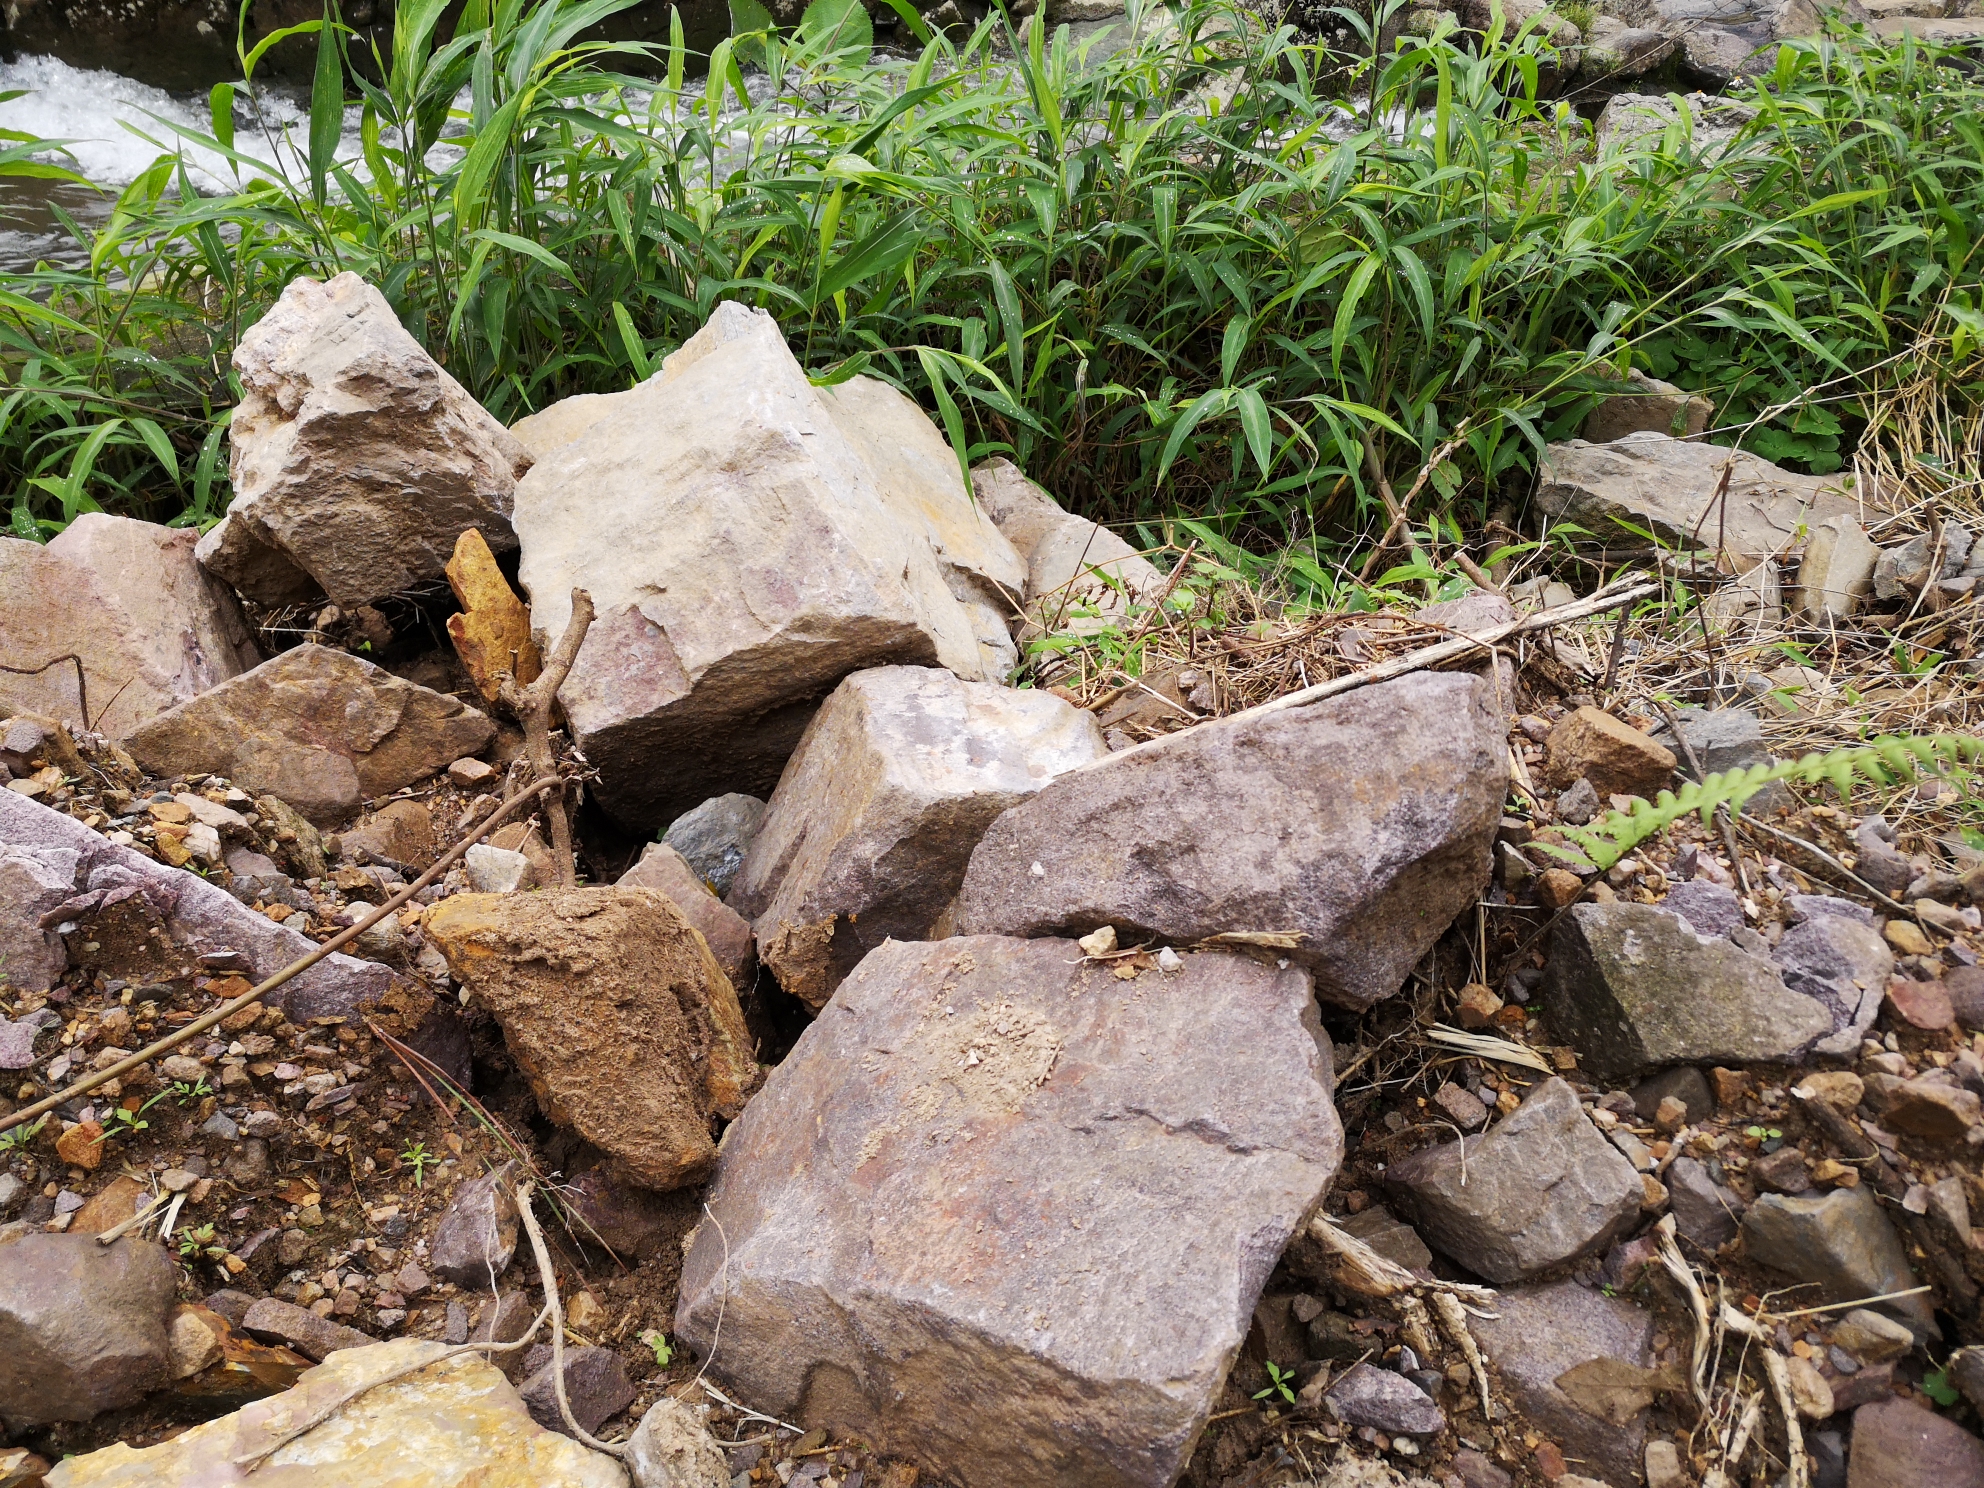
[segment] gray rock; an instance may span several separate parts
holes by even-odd
[[[909,398],[873,378],[814,388],[769,313],[725,301],[655,375],[629,392],[591,399],[562,444],[528,433],[539,462],[518,486],[515,517],[534,629],[551,638],[565,629],[574,586],[589,590],[598,614],[561,696],[577,745],[597,771],[596,800],[630,826],[656,828],[708,797],[728,791],[768,792],[820,700],[851,671],[888,664],[943,665],[965,680],[1003,676],[1015,653],[1004,622],[1024,577],[1023,561],[969,496],[949,444]]]
[[[202,571],[194,556],[195,534],[98,512],[83,513],[46,544],[0,536],[0,636],[5,636],[7,665],[32,666],[66,653],[79,656],[93,714],[85,720],[74,665],[57,665],[30,677],[0,671],[0,715],[32,712],[122,739],[137,725],[254,665],[259,659],[250,629],[233,595]]]
[[[1744,125],[1756,118],[1755,106],[1698,92],[1681,96],[1686,116],[1668,96],[1626,92],[1613,95],[1607,102],[1594,131],[1600,151],[1614,151],[1646,135],[1662,133],[1677,124],[1684,125],[1699,157],[1711,158],[1725,150]]]
[[[1684,1155],[1670,1164],[1664,1177],[1678,1234],[1706,1254],[1713,1255],[1720,1247],[1735,1236],[1746,1205],[1731,1189],[1714,1182],[1702,1162]]]
[[[1176,1480],[1243,1340],[1258,1296],[1297,1222],[1310,1212],[1341,1162],[1341,1133],[1331,1099],[1331,1062],[1306,973],[1218,951],[1185,954],[1180,970],[1119,979],[1066,941],[964,937],[933,943],[884,945],[862,963],[727,1133],[705,1221],[684,1263],[675,1332],[719,1377],[770,1414],[831,1412],[837,1428],[975,1488],[1023,1482],[1045,1488],[1169,1488]]]
[[[27,1192],[27,1187],[18,1176],[10,1172],[0,1172],[0,1220],[11,1219],[15,1210],[20,1206]]]
[[[1804,918],[1785,932],[1771,953],[1787,989],[1813,1000],[1827,1012],[1832,1030],[1814,1045],[1813,1052],[1824,1055],[1848,1055],[1857,1052],[1862,1037],[1873,1026],[1894,967],[1894,954],[1876,928],[1856,915],[1817,908],[1847,903],[1815,896],[1793,896],[1807,902]]]
[[[712,887],[675,848],[665,843],[648,843],[639,861],[616,881],[616,885],[651,888],[660,892],[703,936],[731,985],[741,995],[754,985],[758,955],[749,922],[712,892]]]
[[[1644,1120],[1652,1121],[1663,1099],[1671,1097],[1679,1100],[1686,1110],[1688,1123],[1697,1124],[1711,1119],[1715,1112],[1715,1103],[1707,1081],[1698,1068],[1681,1066],[1654,1075],[1634,1086],[1631,1091],[1635,1113]]]
[[[266,977],[317,949],[316,943],[250,909],[213,882],[112,843],[76,819],[10,791],[0,790],[0,858],[31,858],[75,884],[62,912],[80,917],[130,901],[137,903],[168,943],[182,949],[191,959],[227,950],[245,954],[255,976]],[[345,1017],[382,996],[391,987],[392,973],[384,966],[335,953],[299,975],[266,1000],[300,1023],[315,1017]],[[25,938],[39,924],[21,919],[34,902],[18,906],[0,895],[0,946]]]
[[[1745,923],[1740,901],[1733,889],[1706,879],[1696,879],[1673,884],[1657,907],[1683,917],[1698,935],[1709,937],[1727,937]]]
[[[1772,967],[1726,940],[1698,937],[1682,920],[1655,907],[1621,901],[1609,904],[1578,904],[1556,922],[1542,1000],[1556,1030],[1580,1052],[1582,1064],[1601,1080],[1623,1081],[1665,1064],[1793,1063],[1834,1028],[1830,1013],[1810,998],[1788,990]]]
[[[1555,804],[1555,815],[1559,820],[1575,825],[1587,824],[1605,808],[1591,780],[1581,777],[1559,795]]]
[[[366,1334],[300,1307],[272,1297],[263,1297],[253,1302],[242,1318],[241,1325],[244,1331],[266,1343],[288,1346],[319,1363],[338,1350],[368,1347],[376,1341]]]
[[[578,1426],[589,1434],[595,1434],[606,1421],[631,1405],[636,1395],[618,1353],[606,1348],[589,1346],[567,1347],[564,1352],[564,1380],[567,1403]],[[545,1429],[572,1436],[557,1403],[555,1366],[548,1362],[532,1374],[519,1389],[532,1418]]]
[[[675,850],[720,899],[727,894],[761,828],[768,803],[754,796],[734,792],[709,799],[675,819],[661,836],[661,842]]]
[[[1612,16],[1598,15],[1578,63],[1579,80],[1617,82],[1640,78],[1659,69],[1675,54],[1676,40],[1655,28],[1627,26]],[[1632,428],[1654,427],[1661,432],[1699,435],[1706,427],[1713,406],[1705,399],[1691,400],[1704,405],[1698,421],[1687,417],[1688,409],[1678,420],[1672,412],[1665,423],[1636,422]],[[1595,435],[1588,422],[1583,436],[1588,439],[1605,437],[1603,428]]]
[[[1358,1010],[1392,994],[1451,921],[1487,887],[1506,786],[1507,748],[1489,681],[1464,674],[1422,673],[1297,709],[1201,724],[1063,776],[995,821],[971,858],[954,917],[960,934],[1081,935],[1111,924],[1123,945],[1149,940],[1189,943],[1226,933],[1284,932],[1301,937],[1284,953],[1313,970],[1321,999]]]
[[[126,744],[138,762],[159,776],[204,772],[226,776],[245,790],[273,793],[315,823],[335,821],[353,814],[362,800],[386,795],[438,771],[463,754],[480,752],[496,732],[487,716],[450,695],[411,683],[347,652],[306,643],[153,718],[132,733]]]
[[[688,1230],[697,1212],[692,1202],[685,1203],[681,1197],[666,1197],[614,1179],[604,1168],[596,1167],[577,1176],[560,1196],[576,1220],[575,1231],[580,1239],[599,1243],[626,1259],[642,1261]]]
[[[1703,24],[1691,27],[1680,34],[1681,58],[1679,70],[1683,78],[1698,88],[1719,90],[1728,88],[1740,78],[1767,71],[1774,49],[1761,47],[1768,37],[1753,37],[1733,28]]]
[[[227,1142],[235,1141],[239,1134],[239,1125],[223,1111],[216,1111],[200,1128],[201,1132]]]
[[[1430,1272],[1432,1265],[1431,1252],[1413,1228],[1398,1219],[1382,1205],[1374,1205],[1360,1214],[1348,1217],[1340,1222],[1340,1228],[1364,1242],[1381,1255],[1412,1272]]]
[[[1559,1078],[1539,1082],[1518,1109],[1483,1135],[1424,1149],[1392,1164],[1385,1176],[1386,1190],[1424,1238],[1450,1258],[1495,1283],[1514,1282],[1604,1248],[1640,1213],[1645,1190],[1633,1165],[1592,1127],[1571,1088]]]
[[[1653,1317],[1640,1307],[1567,1281],[1505,1290],[1496,1297],[1495,1318],[1469,1322],[1518,1412],[1585,1471],[1622,1485],[1639,1481],[1645,1432],[1646,1398],[1628,1389],[1606,1389],[1653,1365]]]
[[[537,1317],[539,1309],[521,1289],[504,1292],[478,1319],[471,1335],[474,1341],[501,1343],[514,1342],[524,1337]],[[514,1384],[520,1384],[532,1371],[525,1368],[530,1349],[491,1355],[492,1362]]]
[[[732,1478],[727,1457],[695,1407],[665,1395],[646,1411],[627,1443],[628,1463],[636,1488],[729,1488]]]
[[[1871,580],[1874,595],[1881,600],[1891,600],[1913,595],[1930,580],[1929,568],[1933,551],[1940,551],[1942,560],[1934,577],[1939,580],[1954,577],[1961,572],[1972,544],[1968,531],[1952,523],[1945,531],[1945,539],[1940,549],[1935,549],[1929,534],[1919,535],[1900,545],[1880,550],[1872,568]]]
[[[1790,923],[1797,924],[1826,915],[1841,916],[1869,926],[1876,924],[1876,917],[1872,909],[1853,901],[1833,896],[1795,893],[1785,896],[1783,903]]]
[[[1841,1434],[1836,1431],[1810,1432],[1806,1437],[1806,1445],[1810,1456],[1813,1488],[1849,1488],[1845,1445]]]
[[[1397,1373],[1360,1362],[1329,1386],[1322,1399],[1339,1418],[1353,1426],[1369,1427],[1393,1435],[1427,1436],[1444,1431],[1447,1421],[1437,1404],[1415,1385]]]
[[[24,1015],[17,1021],[0,1020],[0,1070],[16,1071],[30,1068],[35,1062],[34,1042],[46,1030],[61,1027],[62,1020],[53,1009],[44,1007]],[[33,987],[28,978],[10,976],[9,984],[26,990],[47,991],[47,985]],[[0,876],[9,863],[24,859],[0,860]],[[11,963],[6,963],[9,974],[16,970]],[[50,875],[54,882],[60,884],[60,878]]]
[[[766,808],[763,825],[728,896],[731,907],[752,919],[760,957],[786,990],[817,1012],[857,962],[886,939],[921,940],[957,894],[973,851],[995,818],[1070,770],[1105,757],[1106,749],[1094,716],[1049,692],[962,682],[943,669],[885,667],[854,673],[831,694],[807,728]]]
[[[267,314],[243,336],[232,357],[244,393],[230,424],[232,499],[225,519],[199,542],[198,555],[206,566],[260,604],[290,604],[319,589],[340,605],[357,606],[440,577],[461,532],[474,527],[497,549],[515,547],[509,521],[516,482],[530,466],[529,452],[418,345],[377,290],[350,272],[326,282],[295,278]]]
[[[436,1229],[430,1245],[429,1269],[462,1287],[491,1290],[514,1257],[521,1219],[510,1191],[515,1164],[506,1162],[502,1167],[459,1185]]]
[[[31,1233],[0,1248],[0,1419],[11,1432],[52,1422],[87,1420],[101,1412],[129,1405],[168,1382],[170,1356],[167,1321],[179,1279],[179,1269],[161,1246],[129,1237],[104,1247],[91,1235]]]
[[[1984,1411],[1984,1346],[1972,1345],[1953,1351],[1946,1363],[1948,1378],[1956,1384],[1974,1411]]]
[[[1877,889],[1892,895],[1901,895],[1916,876],[1915,866],[1893,846],[1896,831],[1882,816],[1867,817],[1854,832],[1856,855],[1855,868],[1858,876]]]
[[[1852,618],[1872,591],[1874,572],[1879,552],[1854,516],[1838,515],[1815,524],[1808,536],[1798,575],[1798,588],[1794,608],[1801,617],[1820,624]]]
[[[1754,455],[1652,433],[1635,433],[1602,445],[1579,440],[1549,446],[1535,500],[1551,516],[1578,522],[1602,540],[1616,534],[1628,543],[1644,542],[1618,524],[1652,529],[1660,539],[1694,550],[1715,548],[1719,536],[1732,558],[1757,562],[1796,543],[1801,528],[1829,516],[1854,514],[1857,509],[1835,480],[1789,473]],[[1722,466],[1734,460],[1725,514],[1714,505]]]
[[[1823,1195],[1762,1195],[1743,1216],[1741,1231],[1747,1255],[1757,1262],[1817,1286],[1827,1301],[1846,1301],[1905,1290],[1918,1285],[1900,1241],[1869,1187],[1835,1189]],[[1938,1335],[1928,1297],[1920,1295],[1880,1304],[1878,1309],[1908,1326],[1919,1340]]]
[[[1681,734],[1700,762],[1703,774],[1697,775],[1671,729],[1664,726],[1654,732],[1653,738],[1676,755],[1681,773],[1691,780],[1774,762],[1763,742],[1761,722],[1756,714],[1741,708],[1700,709],[1687,707],[1676,711],[1681,723]],[[1761,794],[1752,801],[1763,801]]]
[[[1621,390],[1603,393],[1603,400],[1587,417],[1581,437],[1591,443],[1607,443],[1634,433],[1647,432],[1697,439],[1707,430],[1715,406],[1711,400],[1633,369],[1620,380],[1608,363],[1598,363]],[[1636,66],[1643,72],[1674,51],[1674,41],[1653,30],[1608,29],[1607,41],[1587,48],[1581,60],[1581,72],[1594,66],[1614,74]]]
[[[1911,1401],[1894,1398],[1863,1405],[1855,1411],[1846,1488],[1984,1488],[1984,1441],[1947,1419]]]
[[[478,893],[513,893],[526,888],[530,885],[531,865],[529,860],[522,852],[496,847],[486,843],[477,843],[469,848],[464,857],[463,865],[470,889]]]

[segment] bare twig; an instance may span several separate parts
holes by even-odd
[[[545,1310],[552,1322],[551,1339],[554,1394],[563,1420],[576,1440],[595,1450],[625,1460],[631,1455],[625,1443],[608,1443],[594,1437],[578,1424],[571,1410],[565,1381],[563,1312],[555,1273],[546,1243],[531,1202],[534,1183],[526,1182],[516,1192],[516,1206],[531,1242],[545,1296]]]
[[[111,1080],[123,1076],[223,1021],[232,1014],[265,998],[268,994],[348,944],[412,900],[419,891],[435,881],[477,841],[528,802],[557,785],[556,779],[539,783],[497,807],[417,879],[369,915],[255,987],[126,1058],[87,1075],[62,1090],[0,1119],[0,1133],[19,1126]]]
[[[0,664],[0,671],[16,675],[35,676],[65,661],[74,664],[76,675],[82,726],[87,730],[91,727],[83,662],[77,653],[67,653],[51,659],[36,667],[28,668]]]
[[[502,673],[498,689],[502,700],[514,710],[524,727],[526,754],[534,779],[533,790],[550,786],[554,792],[547,805],[555,867],[560,888],[576,885],[576,869],[569,806],[565,793],[565,782],[557,767],[549,737],[557,706],[557,694],[571,670],[596,612],[588,591],[574,587],[571,597],[571,617],[563,634],[544,662],[542,672],[529,686],[519,686],[509,672]]]

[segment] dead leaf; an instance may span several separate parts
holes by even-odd
[[[1624,1428],[1664,1390],[1673,1388],[1680,1382],[1665,1371],[1644,1369],[1614,1357],[1600,1357],[1583,1362],[1557,1377],[1555,1385],[1575,1406],[1618,1427]]]

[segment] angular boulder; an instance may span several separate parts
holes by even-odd
[[[753,985],[756,972],[757,957],[750,922],[718,898],[678,851],[662,843],[651,843],[644,849],[641,858],[615,882],[620,886],[650,889],[662,893],[683,917],[701,933],[734,991],[741,995]]]
[[[1750,453],[1676,439],[1661,433],[1639,431],[1601,445],[1578,439],[1549,446],[1535,500],[1548,515],[1579,523],[1602,541],[1614,536],[1640,543],[1630,527],[1650,528],[1661,540],[1694,550],[1724,550],[1741,572],[1762,559],[1800,547],[1802,530],[1831,517],[1857,515],[1857,506],[1836,478],[1792,474]],[[1725,506],[1715,500],[1724,463],[1733,465]]]
[[[675,819],[662,834],[661,842],[679,853],[686,863],[719,898],[727,894],[762,825],[767,802],[739,792],[711,798]]]
[[[1812,525],[1798,573],[1798,587],[1794,608],[1803,619],[1822,625],[1849,619],[1872,595],[1874,572],[1880,553],[1853,515],[1836,515]]]
[[[348,271],[324,283],[299,277],[241,341],[232,358],[244,394],[230,421],[232,499],[225,518],[198,543],[199,560],[249,598],[268,605],[298,602],[319,591],[341,606],[363,604],[440,577],[461,533],[476,528],[497,548],[515,547],[509,521],[517,481],[530,466],[529,452],[418,345],[377,289]]]
[[[1681,438],[1698,439],[1707,431],[1715,406],[1706,396],[1690,393],[1635,368],[1616,380],[1620,391],[1603,391],[1601,403],[1586,417],[1581,439],[1591,443],[1607,443],[1634,433],[1649,431]],[[1613,46],[1637,61],[1672,51],[1673,43],[1657,31],[1611,30]],[[1602,376],[1612,371],[1608,364],[1602,364]]]
[[[1591,1477],[1627,1485],[1639,1482],[1647,1413],[1654,1383],[1653,1316],[1631,1302],[1565,1281],[1505,1289],[1496,1296],[1492,1317],[1469,1322],[1518,1412]]]
[[[30,946],[40,936],[45,958],[37,964],[59,976],[69,962],[59,927],[97,915],[138,912],[168,947],[192,964],[205,956],[235,951],[247,959],[247,975],[263,979],[317,949],[316,942],[261,915],[206,878],[162,864],[127,847],[114,844],[76,819],[10,791],[0,790],[0,876],[12,871],[5,865],[32,860],[32,878],[42,892],[24,901],[0,897],[0,948],[15,944]],[[340,953],[324,958],[270,995],[266,1002],[300,1024],[314,1017],[344,1017],[384,996],[393,985],[389,968]],[[52,885],[65,882],[73,886],[57,900]]]
[[[828,697],[801,740],[769,802],[761,828],[729,894],[730,906],[752,919],[762,959],[784,988],[816,1012],[863,956],[887,939],[921,940],[957,893],[973,850],[994,818],[1068,771],[1107,754],[1095,717],[1051,693],[960,681],[942,668],[886,667],[855,673]]]
[[[1740,1225],[1744,1249],[1751,1260],[1815,1285],[1827,1301],[1847,1301],[1908,1290],[1919,1285],[1898,1235],[1869,1187],[1859,1186],[1810,1195],[1763,1194],[1747,1210]],[[1879,1310],[1907,1326],[1920,1339],[1937,1335],[1929,1296],[1919,1294],[1877,1304]]]
[[[90,712],[85,716],[74,663],[62,662],[31,676],[0,671],[0,715],[27,710],[122,739],[139,725],[254,665],[259,661],[252,633],[234,596],[204,572],[194,557],[194,533],[100,513],[85,513],[45,545],[0,537],[0,646],[8,666],[33,667],[69,652],[80,656]]]
[[[1770,953],[1788,989],[1817,1001],[1829,1014],[1833,1029],[1812,1047],[1816,1054],[1839,1056],[1857,1054],[1862,1036],[1873,1026],[1895,965],[1895,955],[1877,928],[1851,914],[1813,913],[1787,930]]]
[[[0,1248],[0,1419],[11,1432],[51,1422],[87,1420],[103,1411],[129,1405],[168,1382],[170,1374],[169,1316],[179,1278],[178,1267],[160,1245],[128,1237],[103,1247],[93,1235],[32,1233]]]
[[[1984,1441],[1955,1423],[1913,1401],[1893,1398],[1860,1406],[1853,1414],[1852,1448],[1844,1488],[1984,1488]]]
[[[1019,567],[990,523],[972,510],[960,473],[937,486],[913,482],[923,464],[904,455],[879,471],[870,459],[877,436],[805,375],[769,314],[726,301],[655,376],[629,392],[600,399],[558,445],[538,436],[539,463],[518,487],[516,527],[524,549],[520,571],[540,640],[563,632],[574,585],[590,591],[598,614],[561,696],[579,746],[599,772],[598,800],[620,819],[648,829],[725,790],[767,794],[819,701],[850,671],[893,663],[944,665],[969,681],[983,677],[980,603],[960,604],[952,584],[972,593]]]
[[[424,933],[444,952],[451,970],[494,1014],[546,1117],[574,1129],[617,1161],[632,1180],[660,1191],[702,1179],[714,1161],[713,1117],[735,1118],[756,1075],[751,1043],[734,992],[700,933],[657,891],[619,886],[494,895],[458,894],[442,901],[424,919]]]
[[[1024,560],[1026,616],[1032,633],[1061,632],[1086,633],[1121,620],[1133,606],[1153,600],[1164,588],[1165,576],[1115,533],[1067,510],[1009,461],[998,457],[975,466],[971,475],[977,501]]]
[[[138,762],[159,776],[201,772],[223,775],[245,790],[273,793],[315,823],[328,823],[352,814],[363,800],[391,793],[486,747],[495,735],[490,718],[455,698],[404,680],[367,661],[340,650],[305,643],[153,719],[132,734],[127,745]]]
[[[1549,734],[1547,748],[1549,772],[1554,782],[1568,786],[1580,778],[1588,779],[1601,797],[1624,793],[1651,799],[1670,784],[1677,762],[1674,754],[1649,736],[1596,707],[1582,706],[1564,718]]]
[[[1833,1017],[1811,998],[1788,990],[1771,965],[1723,939],[1697,935],[1689,922],[1656,906],[1623,902],[1579,905],[1557,920],[1543,984],[1543,1002],[1554,1029],[1580,1052],[1581,1065],[1599,1079],[1618,1082],[1673,1064],[1793,1063],[1833,1029]]]
[[[762,1410],[858,1435],[972,1488],[1169,1488],[1183,1469],[1243,1340],[1260,1291],[1292,1231],[1320,1198],[1342,1158],[1328,1050],[1306,974],[1221,951],[1187,954],[1176,974],[1149,969],[1122,980],[1065,941],[973,937],[880,947],[860,965],[727,1135],[709,1210],[684,1263],[676,1332]]]
[[[954,921],[960,934],[1083,935],[1111,924],[1125,946],[1147,938],[1190,944],[1219,934],[1273,932],[1289,957],[1311,968],[1324,1001],[1360,1010],[1393,993],[1442,932],[1487,886],[1506,787],[1508,754],[1492,682],[1472,675],[1422,673],[1302,707],[1208,722],[1068,773],[997,819],[970,858]]]
[[[1384,1182],[1400,1211],[1433,1247],[1499,1285],[1522,1280],[1574,1259],[1602,1250],[1640,1213],[1645,1191],[1637,1170],[1590,1123],[1569,1085],[1554,1077],[1537,1085],[1515,1111],[1484,1134],[1420,1150],[1390,1165]]]
[[[519,1240],[520,1215],[514,1199],[514,1162],[460,1183],[434,1231],[427,1262],[434,1273],[465,1288],[494,1291],[514,1255]]]
[[[227,1483],[243,1480],[240,1462],[267,1456],[258,1473],[274,1482],[354,1488],[390,1488],[413,1483],[439,1488],[628,1488],[628,1475],[616,1461],[537,1425],[514,1387],[488,1362],[473,1353],[442,1359],[445,1344],[407,1339],[342,1351],[302,1374],[292,1388],[230,1414],[196,1425],[157,1445],[139,1450],[121,1443],[62,1461],[48,1477],[48,1488],[154,1488],[161,1484]],[[286,1441],[300,1421],[335,1413],[333,1424]]]

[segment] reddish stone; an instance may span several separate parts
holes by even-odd
[[[1894,1014],[1916,1028],[1933,1031],[1945,1029],[1954,1021],[1955,1013],[1951,996],[1941,981],[1918,981],[1898,976],[1890,980],[1886,994],[1887,1008]]]

